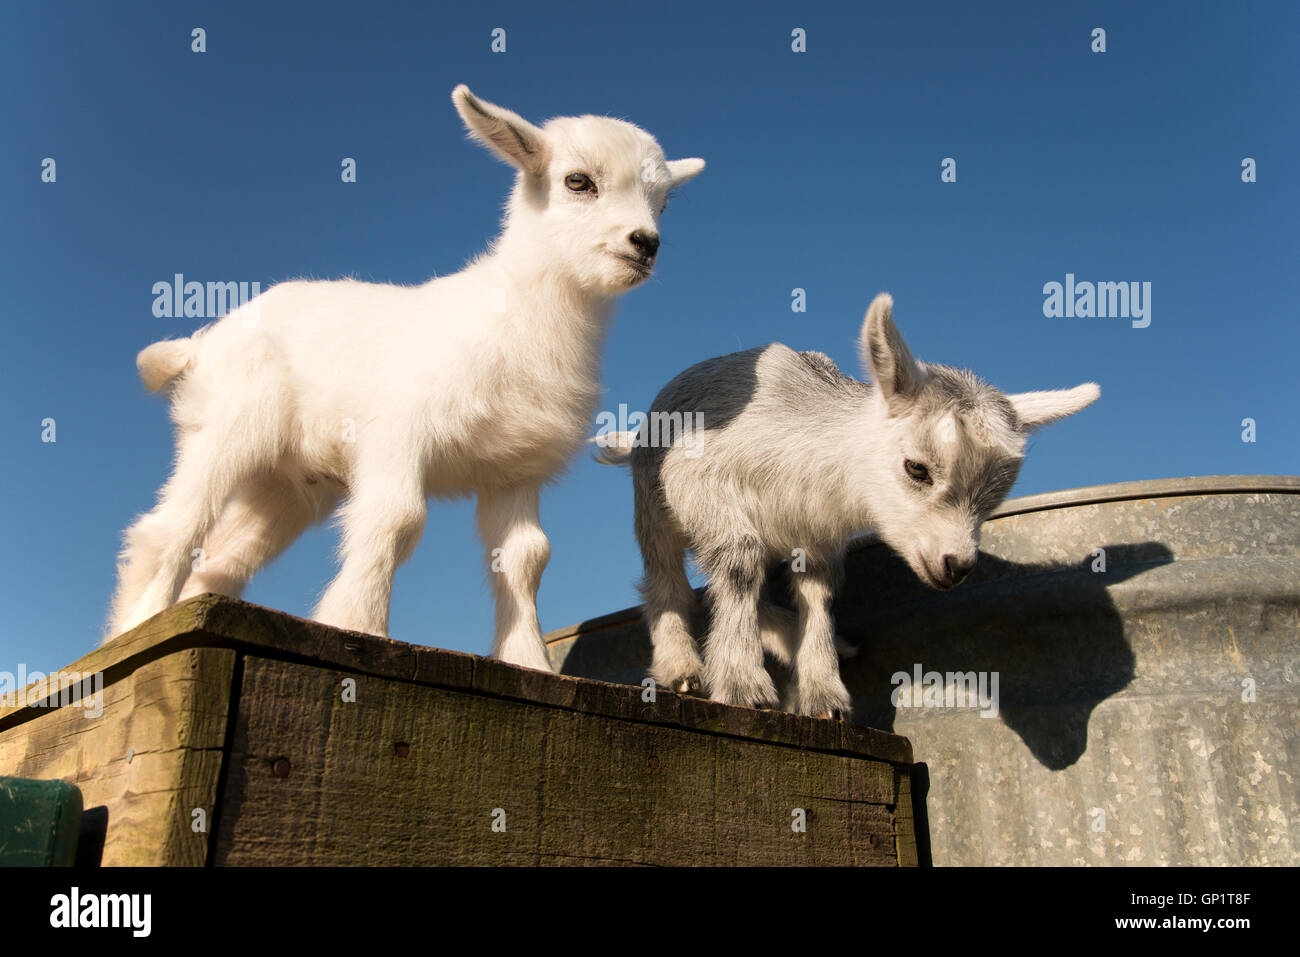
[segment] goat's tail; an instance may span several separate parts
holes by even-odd
[[[193,360],[197,352],[195,338],[184,338],[157,342],[145,348],[138,354],[136,362],[142,382],[150,392],[156,392],[162,389],[183,373]]]
[[[587,441],[596,445],[599,450],[593,455],[597,462],[607,465],[626,465],[629,461],[638,436],[638,431],[620,431],[622,432],[603,433],[593,437]]]

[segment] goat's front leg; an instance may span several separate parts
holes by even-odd
[[[485,546],[496,603],[496,628],[492,656],[512,664],[547,671],[552,671],[537,615],[536,599],[541,577],[550,557],[550,543],[539,522],[539,487],[535,485],[502,491],[481,491],[478,498],[477,517],[479,532]]]
[[[776,707],[778,697],[773,680],[765,668],[759,625],[758,600],[766,569],[764,551],[756,539],[746,537],[701,557],[711,575],[709,590],[711,623],[704,656],[704,681],[710,697],[725,703],[763,708]]]
[[[847,717],[851,706],[851,698],[840,676],[831,611],[837,577],[831,565],[811,561],[806,571],[790,573],[798,617],[798,646],[794,655],[794,695],[787,708],[797,713],[822,717]]]

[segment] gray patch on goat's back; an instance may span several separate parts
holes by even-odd
[[[798,354],[813,371],[831,383],[838,384],[846,377],[835,362],[827,354],[817,351],[803,351]]]

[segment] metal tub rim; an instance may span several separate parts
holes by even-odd
[[[988,522],[1003,517],[1037,511],[1129,500],[1198,495],[1246,494],[1261,493],[1300,494],[1300,476],[1274,475],[1219,475],[1133,481],[1075,488],[1035,494],[1007,500],[989,517]]]

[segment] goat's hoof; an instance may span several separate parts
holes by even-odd
[[[701,686],[700,678],[694,674],[681,679],[674,683],[673,689],[677,694],[692,695],[697,695]]]
[[[845,717],[844,712],[839,709],[832,709],[817,716],[817,717],[828,720],[843,721]]]

